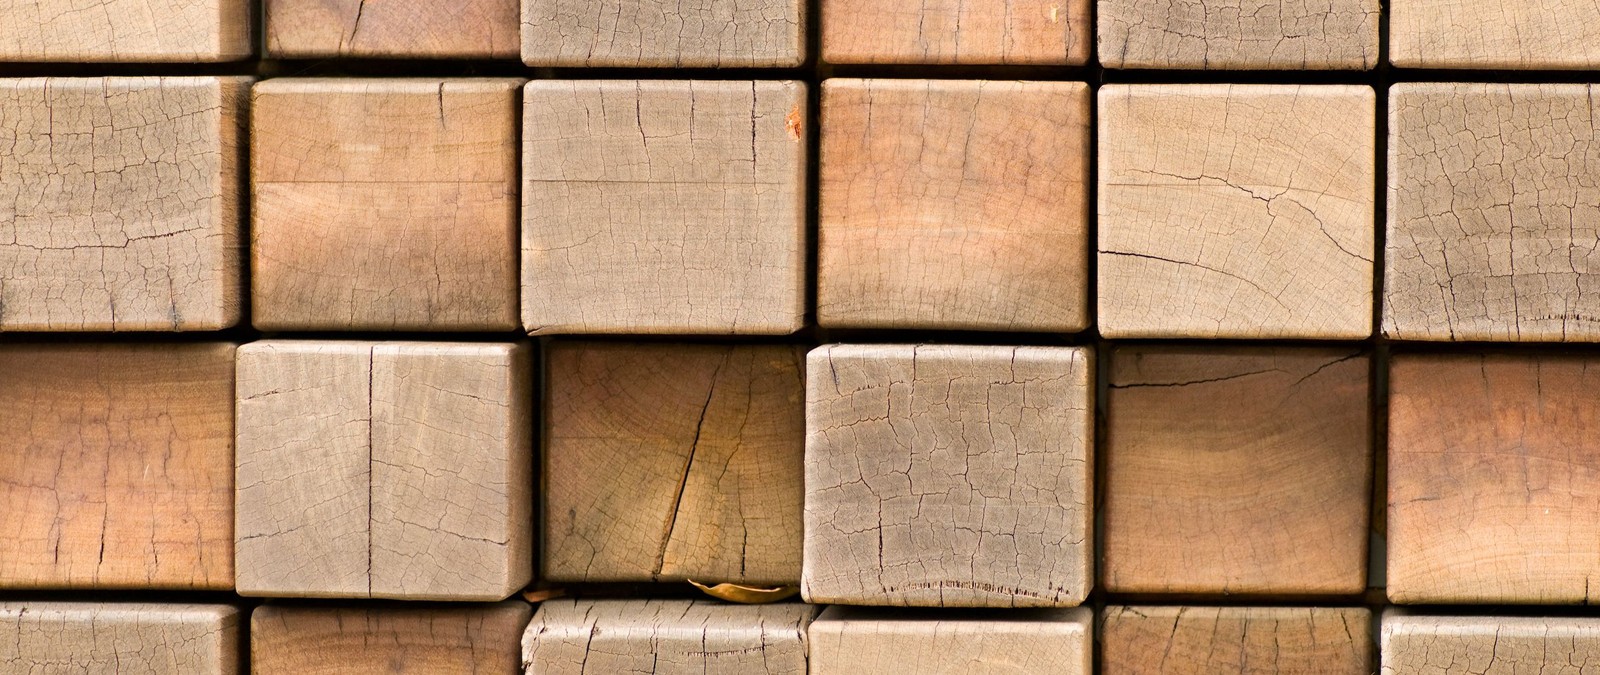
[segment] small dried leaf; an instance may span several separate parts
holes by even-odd
[[[548,600],[564,597],[565,593],[564,589],[558,588],[543,589],[527,591],[522,594],[523,598],[528,602],[533,603],[539,603]]]
[[[725,583],[709,586],[690,580],[688,582],[708,595],[724,601],[742,604],[764,604],[778,602],[794,596],[799,592],[799,586],[781,586],[769,588],[752,587],[729,583]]]

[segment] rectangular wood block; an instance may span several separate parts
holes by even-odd
[[[804,675],[807,671],[806,629],[817,609],[800,603],[738,605],[686,600],[584,600],[562,599],[542,603],[523,636],[523,664],[527,675],[569,675],[634,672],[662,675]]]
[[[0,185],[0,303],[0,331],[156,331],[213,330],[231,327],[239,320],[241,114],[248,79],[228,77],[0,78]]]
[[[520,674],[518,640],[532,613],[531,606],[519,599],[495,604],[461,605],[422,609],[392,606],[304,607],[266,604],[255,609],[250,620],[251,672],[257,675],[510,675]]]
[[[808,355],[804,571],[801,590],[808,603],[961,607],[1071,607],[1083,602],[1092,583],[1093,365],[1088,348],[909,345],[825,345]]]
[[[1352,349],[1123,347],[1113,352],[1105,445],[1102,582],[1110,592],[1245,595],[1360,594],[1366,587],[1373,458],[1368,357]]]
[[[1557,354],[1395,354],[1391,365],[1388,467],[1388,596],[1395,603],[1590,604],[1600,590],[1591,580],[1600,576],[1600,440],[1592,422],[1600,416],[1600,370],[1589,357]]]
[[[1090,93],[1085,83],[830,79],[823,84],[818,321],[825,327],[904,328],[1076,332],[1088,327],[1088,202]]]
[[[1511,3],[1498,0],[1390,0],[1389,57],[1393,65],[1406,68],[1454,68],[1527,70],[1546,69],[1588,69],[1600,65],[1600,5],[1574,0],[1519,0]]]
[[[1550,617],[1427,616],[1389,610],[1381,618],[1382,675],[1520,675],[1526,673],[1588,673],[1600,666],[1600,621],[1594,618]]]
[[[391,0],[380,2],[361,0],[264,0],[266,21],[266,48],[270,58],[452,58],[515,59],[520,51],[519,0],[456,0],[447,3],[434,0]]]
[[[803,349],[798,347],[555,342],[547,353],[548,404],[544,429],[542,579],[563,582],[695,580],[704,583],[731,582],[759,585],[793,584],[800,578],[804,435]]]
[[[240,621],[238,608],[227,605],[0,601],[0,634],[14,636],[0,641],[0,671],[12,673],[142,673],[153,675],[233,675],[239,672]]]
[[[1406,340],[1555,341],[1600,341],[1600,256],[1595,244],[1600,230],[1600,186],[1588,178],[1600,171],[1600,123],[1592,116],[1597,92],[1588,84],[1488,84],[1400,83],[1391,88],[1388,199],[1383,330],[1387,337]]]
[[[1091,675],[1092,671],[1092,612],[1087,608],[983,611],[953,614],[944,611],[937,614],[835,606],[825,609],[809,627],[810,675],[865,675],[1001,673],[1020,675]]]
[[[233,586],[232,403],[234,346],[230,344],[11,344],[0,346],[0,538],[0,589],[131,589],[230,590]]]
[[[1368,85],[1108,85],[1099,90],[1099,327],[1102,335],[1114,338],[1292,338],[1359,339],[1372,333],[1376,95]]]
[[[542,81],[530,82],[525,89],[522,264],[523,322],[530,333],[789,334],[801,328],[806,310],[805,146],[806,84],[792,81]]]
[[[1098,45],[1100,61],[1106,68],[1300,70],[1369,70],[1378,64],[1380,0],[1291,0],[1240,0],[1218,3],[1188,0],[1161,3],[1144,0],[1098,0]]]
[[[253,188],[252,304],[254,326],[264,330],[513,330],[518,316],[516,158],[517,92],[521,79],[282,79],[257,84],[253,97]]]
[[[527,347],[507,344],[308,341],[260,341],[240,348],[238,363],[237,547],[239,593],[256,596],[390,598],[417,600],[502,600],[531,579],[532,463],[531,363]]]
[[[822,4],[822,59],[834,63],[1005,65],[1084,65],[1092,50],[1090,6],[1094,0],[991,0],[979,3],[960,0],[926,0],[918,3],[899,0],[812,0]]]
[[[797,67],[805,60],[806,0],[701,0],[690,4],[674,0],[522,0],[522,58],[527,65],[566,67],[683,67],[718,68]]]
[[[1217,673],[1237,673],[1241,675],[1368,675],[1376,666],[1371,634],[1371,614],[1366,608],[1300,607],[1148,607],[1108,606],[1102,615],[1101,672],[1107,675],[1207,675]]]
[[[110,62],[139,63],[162,62],[187,63],[235,61],[253,55],[252,28],[253,3],[248,0],[97,0],[91,3],[74,0],[0,0],[0,62]]]

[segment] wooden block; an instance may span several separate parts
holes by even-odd
[[[765,675],[804,675],[807,671],[806,628],[817,610],[805,604],[734,605],[705,601],[675,600],[584,600],[562,599],[542,603],[523,636],[523,663],[528,675],[637,672],[664,675],[703,673],[710,675],[760,674]]]
[[[395,0],[371,3],[364,0],[264,0],[266,21],[266,48],[271,58],[452,58],[517,59],[520,49],[518,0],[458,0],[448,3],[425,0]]]
[[[853,64],[1082,65],[1086,63],[1091,52],[1090,6],[1094,0],[1005,0],[998,2],[965,2],[961,0],[931,0],[914,4],[899,0],[814,0],[822,5],[822,57],[827,62]]]
[[[1093,405],[1091,353],[1085,348],[880,345],[826,345],[808,355],[804,570],[801,591],[809,603],[966,607],[1068,607],[1083,603],[1092,582],[1091,505]]]
[[[1013,610],[950,615],[834,606],[825,610],[809,626],[810,675],[864,675],[1002,673],[1021,675],[1089,675],[1092,671],[1092,614],[1089,608]]]
[[[525,585],[531,576],[531,366],[526,347],[506,344],[262,341],[240,347],[238,364],[237,551],[239,594],[260,596],[393,598],[419,600],[502,600]]]
[[[140,63],[164,62],[185,63],[235,61],[253,56],[252,27],[253,4],[247,0],[97,0],[91,4],[70,0],[0,0],[0,58],[0,62],[107,62]],[[173,110],[172,117],[182,116],[183,111]]]
[[[0,305],[0,331],[152,331],[215,330],[233,326],[239,319],[239,232],[241,100],[249,81],[243,78],[189,77],[0,78],[0,187]]]
[[[804,0],[704,0],[686,5],[678,0],[522,0],[522,59],[531,66],[605,67],[689,67],[718,68],[795,67],[803,64],[805,53],[806,7]]]
[[[1591,272],[1600,262],[1594,243],[1600,232],[1600,188],[1586,177],[1600,170],[1600,126],[1590,113],[1597,95],[1589,84],[1441,84],[1403,83],[1391,88],[1388,201],[1383,334],[1405,340],[1600,341],[1600,276]]]
[[[1222,672],[1244,675],[1277,675],[1286,673],[1366,675],[1375,671],[1370,612],[1365,608],[1297,607],[1145,607],[1109,606],[1102,615],[1101,672],[1110,675],[1133,673],[1144,675],[1197,675]]]
[[[61,602],[0,602],[0,633],[15,637],[0,641],[0,670],[9,673],[146,673],[153,675],[232,675],[239,672],[239,611],[228,605]]]
[[[1573,0],[1523,0],[1515,3],[1496,0],[1390,0],[1389,59],[1396,66],[1408,68],[1543,69],[1589,69],[1600,65],[1600,6]]]
[[[1383,675],[1518,675],[1524,673],[1585,673],[1600,667],[1600,620],[1591,618],[1497,617],[1467,616],[1419,616],[1391,610],[1384,613],[1381,622]]]
[[[512,330],[517,326],[517,158],[514,144],[518,79],[285,79],[257,84],[253,99],[253,322],[262,330]]]
[[[908,328],[1077,332],[1087,327],[1089,125],[1091,96],[1085,83],[831,79],[823,85],[818,321],[825,327]]]
[[[416,609],[384,606],[308,607],[265,605],[256,608],[251,618],[251,672],[260,675],[381,675],[405,673],[436,675],[512,675],[520,673],[518,641],[532,614],[531,607],[520,599],[493,604]]]
[[[802,327],[806,306],[805,166],[806,84],[788,81],[543,81],[530,82],[525,90],[522,273],[524,326],[532,333],[650,333],[789,334]]]
[[[1359,594],[1366,588],[1373,450],[1371,432],[1368,358],[1353,349],[1134,347],[1113,352],[1105,447],[1105,492],[1102,496],[1104,586],[1110,592],[1245,595]]]
[[[1256,85],[1112,85],[1100,89],[1099,322],[1102,335],[1119,338],[1364,338],[1372,332],[1375,164],[1375,95],[1368,86]]]
[[[1397,354],[1391,364],[1388,469],[1388,596],[1397,603],[1589,604],[1594,599],[1590,581],[1600,573],[1600,443],[1592,422],[1600,413],[1600,369],[1591,370],[1592,360],[1581,356],[1550,354],[1439,355]]]
[[[134,589],[229,590],[233,584],[232,404],[234,346],[230,344],[10,344],[0,346],[0,538],[0,589]]]
[[[558,582],[694,580],[704,583],[733,582],[756,585],[795,584],[800,575],[803,492],[804,415],[801,348],[786,346],[736,346],[557,342],[547,351],[548,406],[545,424],[544,519],[541,578]]]
[[[1099,0],[1097,17],[1099,60],[1106,68],[1302,70],[1370,70],[1378,63],[1380,0],[1327,0],[1320,2],[1283,2],[1279,0],[1246,0],[1209,4],[1202,2],[1151,3],[1146,0]]]

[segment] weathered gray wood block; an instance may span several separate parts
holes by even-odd
[[[734,605],[705,601],[675,600],[583,600],[561,599],[542,603],[523,636],[523,663],[528,675],[641,672],[663,675],[694,674],[719,675],[802,675],[807,672],[806,629],[817,609],[797,602],[763,605]]]

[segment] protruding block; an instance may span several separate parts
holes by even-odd
[[[1368,357],[1349,349],[1136,347],[1113,352],[1105,447],[1103,582],[1108,592],[1243,595],[1359,594],[1366,588],[1372,470],[1372,454]]]
[[[1256,85],[1112,85],[1100,89],[1099,240],[1099,322],[1102,335],[1119,338],[1364,338],[1372,333],[1374,229],[1375,95],[1368,86]]]
[[[1322,675],[1366,675],[1375,671],[1370,612],[1365,608],[1215,607],[1146,607],[1108,606],[1102,615],[1101,671],[1107,675],[1181,675],[1224,672],[1245,675],[1315,674]]]
[[[488,344],[263,341],[241,347],[238,366],[237,544],[239,593],[260,596],[393,598],[417,600],[501,600],[525,585],[531,576],[532,464],[531,364],[525,346]]]
[[[266,605],[257,608],[250,618],[251,672],[257,675],[385,675],[395,673],[413,673],[435,675],[519,675],[518,640],[532,613],[531,606],[519,599],[496,604],[417,609],[387,606],[361,607],[305,607]]]
[[[1088,327],[1088,202],[1090,93],[1084,83],[833,79],[824,83],[822,136],[818,321],[826,327],[917,328],[1076,332]]]
[[[734,605],[691,600],[555,600],[542,603],[522,638],[523,662],[527,675],[578,675],[582,673],[650,672],[663,674],[698,673],[769,675],[804,675],[807,671],[806,629],[817,609],[805,604]]]
[[[1513,3],[1500,0],[1390,0],[1389,59],[1393,65],[1406,68],[1542,70],[1547,69],[1589,69],[1600,66],[1600,5],[1576,0],[1521,0]]]
[[[834,63],[1006,65],[1083,65],[1089,58],[1092,43],[1090,9],[1093,0],[1011,0],[976,2],[957,0],[931,0],[920,2],[897,0],[811,0],[822,4],[822,59]]]
[[[1389,610],[1381,618],[1382,675],[1518,675],[1524,673],[1585,673],[1600,667],[1600,620],[1592,618],[1496,617],[1468,616],[1420,616]]]
[[[828,345],[808,355],[804,571],[801,590],[809,603],[965,607],[1061,607],[1081,604],[1092,582],[1091,508],[1093,401],[1091,354],[1086,348],[880,345]]]
[[[1106,68],[1302,70],[1369,70],[1378,63],[1380,0],[1322,0],[1318,2],[1270,0],[1241,0],[1209,4],[1203,1],[1153,2],[1146,0],[1099,0],[1097,19],[1099,60]]]
[[[800,576],[803,491],[804,415],[801,347],[782,346],[684,345],[556,342],[547,353],[548,404],[545,423],[542,579],[560,582],[695,580],[703,583],[794,584]]]
[[[974,673],[1014,673],[1018,675],[1090,675],[1092,671],[1092,615],[1089,608],[1018,610],[1014,609],[961,613],[921,614],[890,610],[833,606],[823,611],[809,627],[810,675],[897,675],[904,673],[947,675]]]
[[[233,675],[239,671],[239,610],[229,605],[60,602],[12,602],[0,602],[0,633],[15,637],[0,640],[0,670],[10,673],[148,673],[152,675]]]
[[[673,0],[522,0],[522,56],[527,65],[581,67],[691,67],[714,68],[793,67],[801,65],[805,56],[806,0],[705,0],[688,4]]]
[[[379,3],[365,0],[264,0],[266,20],[266,49],[272,58],[459,58],[514,59],[519,56],[520,24],[518,0],[387,0]]]
[[[263,82],[254,88],[252,154],[254,192],[252,261],[253,323],[262,330],[513,330],[518,316],[516,158],[517,79],[284,79]]]
[[[232,405],[234,345],[233,344],[8,344],[0,347],[0,564],[0,589],[120,589],[227,590],[233,587]]]
[[[89,4],[75,0],[0,0],[0,62],[54,62],[189,63],[236,61],[254,54],[252,28],[253,3],[248,0],[97,0]],[[181,111],[167,111],[172,118],[185,114]],[[138,128],[137,124],[108,126]]]
[[[249,83],[245,78],[187,77],[0,78],[0,199],[0,331],[158,331],[213,330],[234,326],[239,321],[241,100]],[[16,22],[0,0],[0,43]],[[100,14],[111,5],[148,5],[112,1],[75,14]]]
[[[805,83],[782,81],[542,81],[531,82],[525,89],[522,272],[524,326],[532,333],[788,334],[800,329],[806,309],[805,151]]]

